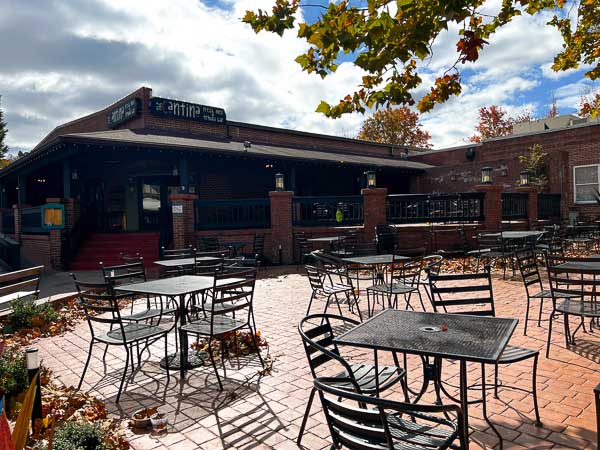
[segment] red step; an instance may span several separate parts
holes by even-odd
[[[121,263],[120,254],[123,253],[134,255],[138,253],[144,258],[146,267],[151,267],[153,262],[159,258],[158,246],[159,240],[159,233],[109,233],[105,234],[95,233],[90,235],[82,245],[77,255],[70,265],[70,270],[98,270],[100,260],[106,265],[116,265]]]

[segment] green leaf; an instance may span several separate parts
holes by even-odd
[[[330,113],[331,109],[330,105],[326,102],[325,101],[321,101],[315,111],[327,115]]]

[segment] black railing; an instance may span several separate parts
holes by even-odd
[[[455,194],[417,194],[387,195],[387,218],[389,223],[415,223],[438,222],[459,222],[482,221],[484,217],[483,205],[484,193],[459,193]]]
[[[43,221],[42,216],[42,206],[35,206],[37,207],[23,208],[20,213],[21,215],[21,233],[43,233],[48,232],[42,226]]]
[[[556,194],[538,193],[538,219],[561,219],[561,194]]]
[[[332,226],[355,225],[363,223],[363,196],[329,196],[325,197],[312,196],[308,197],[293,197],[293,224],[303,226]]]
[[[15,231],[14,212],[15,211],[12,210],[8,211],[3,211],[2,214],[2,232],[6,234],[13,234]]]
[[[510,220],[519,219],[524,219],[528,218],[528,193],[502,193],[502,219]]]
[[[255,199],[221,200],[208,201],[200,200],[196,201],[196,227],[198,230],[219,229],[262,228],[270,228],[270,202],[267,197],[266,199]]]

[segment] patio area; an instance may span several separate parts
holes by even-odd
[[[210,365],[188,371],[185,382],[181,383],[179,373],[172,371],[170,383],[159,363],[163,351],[158,343],[126,387],[118,404],[115,400],[124,364],[122,348],[109,348],[104,367],[101,347],[95,350],[82,388],[106,401],[109,412],[125,419],[140,408],[155,406],[168,416],[168,430],[164,434],[131,433],[131,442],[134,449],[229,449],[297,448],[296,440],[312,384],[312,378],[297,327],[300,320],[305,316],[311,290],[307,277],[294,266],[261,270],[254,297],[256,322],[263,338],[267,340],[273,369],[260,377],[257,373],[262,369],[256,356],[229,360],[223,392],[219,390],[216,378]],[[493,273],[496,316],[520,319],[510,344],[541,350],[537,378],[542,427],[535,427],[532,397],[526,393],[500,388],[499,399],[494,399],[490,388],[487,399],[489,417],[504,438],[504,449],[596,448],[596,416],[593,391],[599,380],[597,368],[600,357],[600,340],[597,333],[578,333],[577,346],[566,350],[561,319],[555,324],[550,359],[544,357],[548,325],[547,319],[539,328],[535,322],[530,322],[527,336],[522,335],[525,313],[525,290],[519,278],[503,280],[500,273]],[[54,376],[67,385],[77,385],[88,352],[89,334],[87,323],[81,321],[73,331],[62,336],[36,341],[44,365],[53,370]],[[330,448],[329,431],[318,398],[314,402],[302,444],[307,449],[326,449]],[[480,404],[469,407],[472,449],[497,447],[497,439],[483,418]],[[531,360],[500,367],[500,379],[504,383],[529,389],[531,384]],[[408,357],[408,380],[411,387],[419,388],[422,377],[420,361],[415,357]],[[347,361],[372,363],[373,352],[343,347],[342,352]],[[458,363],[449,360],[444,363],[443,380],[458,386]],[[469,384],[476,383],[480,375],[479,364],[468,364]],[[385,391],[385,398],[403,400],[401,389],[399,385]],[[392,357],[380,352],[380,363],[392,365]],[[430,403],[434,400],[433,392],[428,392],[421,402]],[[315,301],[313,311],[322,312],[323,301]],[[493,382],[493,370],[487,372],[488,386]],[[549,316],[551,302],[547,302],[544,318]],[[351,316],[346,305],[342,305],[344,315]],[[476,399],[480,392],[475,391],[469,396]],[[427,309],[431,308],[424,293]]]

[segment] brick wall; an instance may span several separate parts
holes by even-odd
[[[21,254],[24,265],[27,264],[44,265],[47,270],[52,269],[53,260],[52,253],[52,249],[50,243],[50,238],[48,234],[40,235],[31,235],[21,234]]]
[[[481,167],[490,166],[494,168],[494,183],[503,185],[505,189],[515,187],[520,171],[524,169],[517,157],[527,153],[529,147],[539,143],[548,155],[548,175],[549,179],[548,192],[561,193],[563,197],[563,212],[566,217],[569,209],[588,215],[600,215],[600,206],[591,206],[575,205],[573,201],[573,184],[572,175],[574,166],[600,163],[600,125],[590,125],[559,130],[551,130],[533,135],[507,137],[486,141],[480,145],[472,146],[475,150],[475,158],[470,162],[465,154],[469,146],[414,156],[412,160],[438,166],[421,175],[413,177],[410,192],[461,192],[472,191],[475,185],[480,183]],[[455,181],[451,181],[454,174]]]

